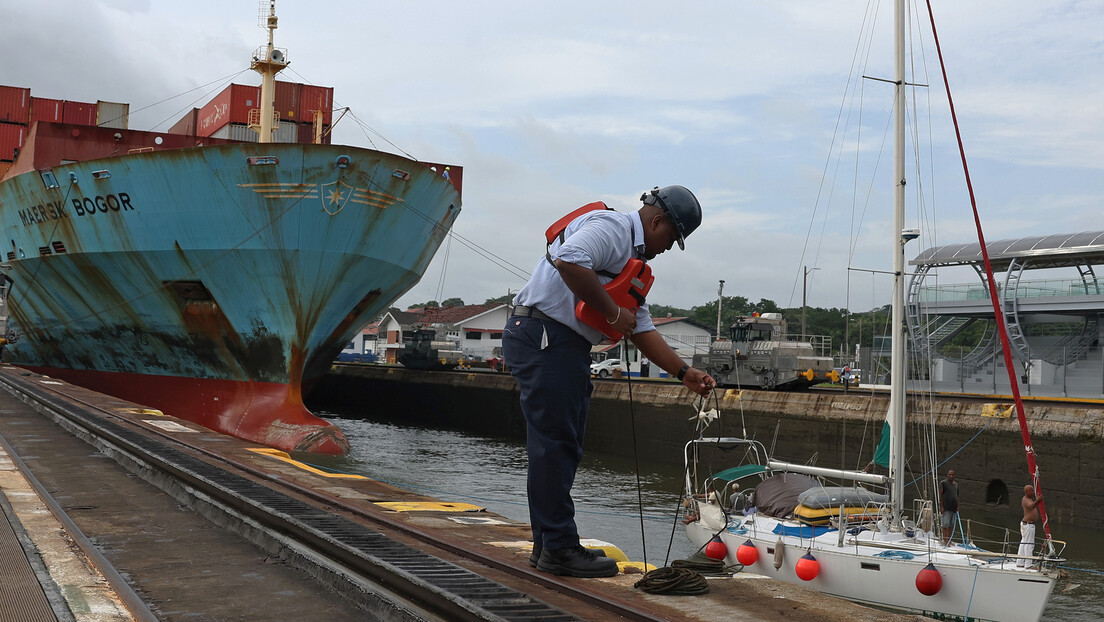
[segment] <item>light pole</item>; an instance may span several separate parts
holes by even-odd
[[[802,341],[806,340],[806,305],[807,275],[811,272],[820,269],[816,267],[810,268],[803,266],[803,285],[802,308]]]
[[[716,327],[716,339],[721,339],[721,316],[722,296],[723,288],[725,281],[723,280],[719,280],[718,298],[717,326]]]

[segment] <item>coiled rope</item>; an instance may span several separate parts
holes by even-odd
[[[730,576],[742,570],[743,566],[739,564],[728,566],[721,560],[714,560],[697,554],[686,560],[674,560],[670,566],[650,571],[634,584],[634,588],[653,594],[680,595],[699,595],[708,593],[709,589],[706,576]]]
[[[685,568],[678,568],[671,566],[650,571],[634,584],[634,588],[640,589],[648,593],[655,594],[680,595],[699,595],[708,593],[709,589],[706,579],[701,573]]]

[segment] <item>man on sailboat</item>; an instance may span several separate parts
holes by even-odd
[[[1021,541],[1018,552],[1017,567],[1031,566],[1029,558],[1033,553],[1035,533],[1035,524],[1039,518],[1038,504],[1042,501],[1043,495],[1036,496],[1034,487],[1026,484],[1021,504],[1023,511],[1023,517],[1021,523]]]
[[[618,213],[598,203],[585,207],[559,231],[556,224],[546,236],[550,244],[527,283],[514,299],[514,310],[503,332],[503,353],[520,388],[521,407],[527,424],[528,476],[527,489],[534,544],[530,563],[540,570],[561,576],[588,577],[614,576],[619,571],[615,561],[580,546],[571,491],[581,457],[590,395],[590,350],[610,333],[627,336],[646,357],[697,394],[707,395],[717,383],[709,375],[686,364],[655,329],[642,295],[636,299],[640,305],[633,310],[616,291],[620,304],[606,287],[639,278],[622,279],[621,273],[672,248],[675,244],[684,249],[684,239],[700,225],[703,213],[695,196],[683,186],[666,186],[642,195],[643,206],[635,213]],[[588,318],[576,308],[581,301],[593,311]]]
[[[947,472],[946,479],[940,482],[940,491],[939,498],[941,513],[941,524],[943,535],[943,544],[946,545],[949,543],[959,508],[958,497],[958,485],[955,480],[956,472],[952,469]]]

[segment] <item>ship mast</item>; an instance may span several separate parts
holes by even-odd
[[[890,430],[890,464],[892,521],[894,526],[898,528],[904,504],[905,472],[906,391],[907,369],[904,310],[904,259],[905,243],[912,238],[904,232],[905,174],[905,155],[904,151],[905,125],[904,119],[905,97],[904,0],[895,0],[895,72],[894,129],[895,139],[894,162],[894,202],[893,269],[894,275],[891,320],[891,386],[889,412]]]
[[[260,5],[260,28],[268,30],[268,44],[255,50],[251,68],[261,74],[262,78],[260,100],[260,108],[251,110],[249,114],[249,127],[258,133],[258,142],[263,143],[273,142],[273,135],[279,121],[275,108],[275,79],[277,74],[288,65],[286,49],[274,48],[274,32],[277,27],[277,19],[274,0],[261,0]]]

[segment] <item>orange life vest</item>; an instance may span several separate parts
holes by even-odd
[[[628,309],[634,314],[645,302],[646,296],[654,281],[650,268],[642,259],[630,258],[618,275],[605,271],[596,271],[601,275],[613,278],[603,287],[618,306]],[[582,301],[578,301],[575,314],[579,320],[616,341],[623,337],[606,319],[602,314]],[[557,237],[563,242],[564,231],[569,224],[582,215],[597,210],[613,210],[601,202],[593,202],[575,210],[553,223],[546,231],[546,240],[549,248]],[[554,264],[546,249],[546,260]]]

